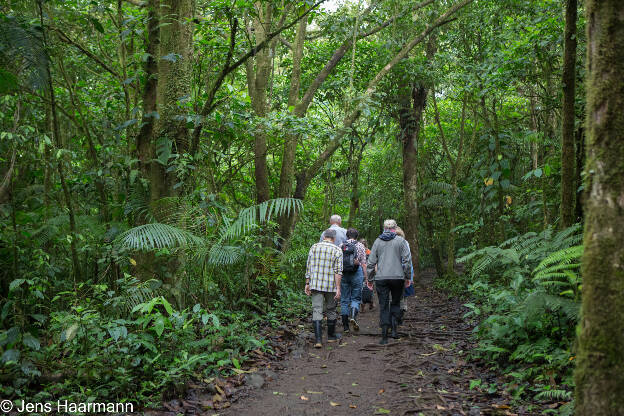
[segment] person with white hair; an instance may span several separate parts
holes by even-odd
[[[346,234],[347,230],[341,227],[342,220],[340,215],[333,214],[330,218],[330,227],[327,229],[331,229],[336,232],[336,236],[334,240],[334,244],[339,247],[347,240]],[[320,237],[319,242],[323,242],[325,232],[323,232]]]
[[[400,301],[402,297],[404,288],[409,287],[411,276],[410,270],[411,260],[411,254],[407,241],[396,233],[397,225],[396,221],[388,218],[384,223],[384,231],[374,242],[367,263],[367,270],[373,270],[376,266],[375,282],[379,300],[380,318],[380,325],[382,329],[382,337],[380,344],[388,344],[388,332],[392,327],[392,338],[398,338],[397,327],[402,321],[402,311],[400,307]]]

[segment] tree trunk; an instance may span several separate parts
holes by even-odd
[[[270,112],[267,96],[267,90],[271,67],[271,48],[264,48],[255,55],[255,69],[252,60],[246,61],[248,90],[255,115],[260,118],[266,117]],[[269,176],[267,161],[268,137],[266,130],[263,126],[258,126],[254,134],[254,158],[256,202],[261,203],[270,199]],[[271,28],[273,9],[271,4],[264,5],[257,1],[256,6],[259,13],[253,22],[253,30],[256,46],[264,42]]]
[[[151,162],[153,158],[153,150],[152,141],[154,125],[157,118],[156,113],[158,74],[158,62],[160,37],[159,22],[159,0],[149,0],[147,6],[148,14],[146,48],[146,59],[144,68],[146,81],[143,89],[142,100],[142,106],[143,106],[141,127],[136,138],[136,148],[141,174],[146,178],[150,177],[150,172]]]
[[[189,98],[191,92],[193,24],[192,19],[194,14],[195,0],[161,0],[160,9],[160,51],[158,55],[158,79],[156,91],[156,101],[159,118],[156,124],[156,153],[154,158],[158,158],[160,150],[171,145],[171,151],[181,156],[187,152],[189,147],[189,134],[186,124],[186,114],[185,103]],[[175,171],[163,157],[159,163],[151,163],[151,199],[155,200],[160,198],[177,194],[175,186],[178,179]]]
[[[303,54],[304,43],[307,30],[307,20],[303,19],[298,25],[294,44],[293,45],[293,60],[288,101],[288,108],[296,117],[304,117],[308,107],[299,105],[299,93],[301,81],[301,62]],[[298,134],[289,132],[285,137],[285,141],[283,150],[278,197],[285,198],[292,196],[295,170],[295,159],[299,136]],[[296,213],[291,213],[290,215],[284,214],[278,219],[279,225],[279,235],[285,237],[289,235]]]
[[[583,182],[582,173],[584,168],[585,162],[585,131],[582,126],[578,128],[576,135],[576,184],[582,184]],[[583,219],[583,193],[576,191],[575,214],[575,221],[580,223]]]
[[[422,115],[426,105],[427,89],[424,85],[413,84],[409,86],[405,85],[401,89],[399,100],[400,104],[399,115],[400,137],[402,148],[403,189],[405,213],[405,234],[410,246],[411,254],[415,269],[414,280],[418,280],[419,249],[418,228],[419,223],[418,200],[418,142],[422,121]]]
[[[587,193],[584,239],[585,250],[582,260],[583,292],[582,301],[582,314],[578,343],[577,366],[575,374],[576,387],[575,414],[579,416],[601,416],[621,414],[624,404],[624,297],[624,234],[622,230],[624,226],[624,137],[624,33],[624,3],[620,0],[587,0],[586,4],[587,38],[587,169]]]
[[[576,39],[577,0],[567,0],[566,5],[563,71],[562,79],[563,85],[563,94],[562,111],[563,115],[562,126],[561,171],[561,179],[560,228],[566,228],[572,225],[575,221],[574,205],[576,197],[575,174],[575,142],[574,138],[575,126],[575,73],[577,40]]]

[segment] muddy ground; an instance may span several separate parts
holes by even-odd
[[[523,415],[534,414],[522,406],[510,406],[510,397],[499,391],[489,394],[483,386],[502,385],[502,380],[484,370],[483,365],[469,360],[468,353],[475,345],[470,336],[473,328],[463,317],[467,310],[461,302],[435,290],[431,281],[433,273],[428,272],[416,288],[416,295],[408,299],[408,309],[404,323],[400,328],[401,340],[390,340],[389,345],[379,345],[378,304],[373,311],[366,310],[359,315],[360,331],[346,335],[337,343],[327,343],[325,331],[323,349],[314,349],[312,344],[313,336],[310,317],[303,317],[301,322],[286,323],[273,339],[276,352],[275,357],[268,357],[258,352],[235,377],[215,383],[211,391],[192,390],[184,400],[175,400],[164,403],[167,410],[173,414],[238,415],[374,415],[378,414],[401,415]],[[474,380],[482,380],[480,387],[470,384]]]

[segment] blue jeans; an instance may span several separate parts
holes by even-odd
[[[349,315],[350,308],[352,308],[359,311],[361,301],[363,278],[363,272],[361,267],[360,267],[354,272],[344,272],[341,281],[341,315]]]

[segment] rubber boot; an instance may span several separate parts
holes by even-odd
[[[384,345],[388,344],[388,328],[387,326],[383,326],[382,329],[382,338],[380,342],[381,345]]]
[[[337,320],[333,319],[335,320],[328,320],[327,323],[327,336],[328,334],[327,341],[330,342],[334,342],[340,338],[340,335],[335,333],[336,324]]]
[[[353,326],[354,331],[359,331],[359,325],[356,319],[358,312],[359,311],[355,308],[351,308],[351,312],[349,321]]]
[[[314,330],[315,336],[315,342],[314,347],[317,348],[321,348],[322,346],[322,321],[318,320],[319,321],[313,321]]]
[[[349,316],[347,315],[341,315],[342,319],[343,329],[343,333],[349,333],[350,330],[349,325]]]
[[[394,316],[392,316],[391,321],[391,337],[394,339],[400,339],[400,337],[398,335],[398,319]]]

